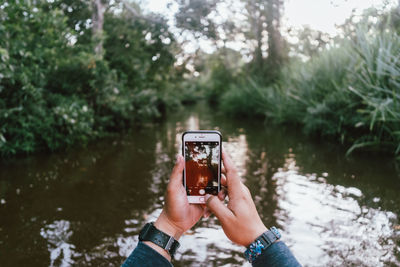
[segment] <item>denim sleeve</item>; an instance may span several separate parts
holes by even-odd
[[[135,249],[126,260],[122,265],[121,267],[138,267],[136,266],[145,267],[151,267],[155,266],[164,267],[171,267],[172,265],[168,260],[152,248],[141,242],[140,241]]]
[[[284,242],[280,241],[273,244],[265,250],[256,259],[252,264],[253,267],[266,267],[264,266],[273,267],[277,266],[282,267],[301,267],[300,263],[296,259]]]

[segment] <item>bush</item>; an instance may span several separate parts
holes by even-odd
[[[82,2],[80,7],[88,10],[77,10],[70,12],[70,6],[62,1],[34,1],[22,0],[17,3],[9,2],[1,6],[0,11],[0,154],[5,155],[20,153],[28,153],[39,150],[53,150],[76,144],[84,144],[97,137],[128,127],[134,120],[147,120],[161,115],[168,107],[178,104],[174,97],[178,94],[179,89],[172,85],[180,79],[174,71],[174,57],[171,51],[176,44],[163,20],[135,20],[121,13],[115,14],[106,14],[104,28],[106,36],[104,44],[105,52],[104,57],[94,54],[90,29],[79,31],[75,29],[76,25],[84,26],[90,14],[90,6]]]
[[[356,119],[355,109],[351,107],[356,101],[350,95],[347,89],[349,76],[352,66],[357,62],[350,57],[351,53],[351,47],[348,42],[343,42],[338,48],[334,48],[325,51],[318,56],[303,64],[296,64],[284,72],[282,85],[291,99],[287,110],[295,109],[296,117],[290,116],[299,123],[303,124],[306,132],[311,133],[317,133],[330,136],[340,136],[342,143],[347,137],[348,126],[353,126]]]
[[[300,62],[294,62],[283,70],[280,82],[272,86],[263,86],[250,79],[237,85],[231,85],[229,90],[223,94],[221,107],[225,112],[236,115],[258,116],[262,115],[279,123],[289,123],[302,124],[306,133],[316,133],[323,136],[335,137],[342,143],[351,145],[348,153],[361,148],[388,151],[396,155],[400,155],[400,62],[398,58],[400,51],[400,37],[394,33],[385,32],[372,34],[362,30],[358,30],[356,41],[343,40],[333,48],[323,51],[317,56],[304,63]]]
[[[363,147],[373,147],[382,146],[398,155],[400,154],[400,63],[398,55],[400,54],[400,36],[395,33],[386,32],[375,37],[371,37],[358,31],[357,42],[354,47],[354,52],[358,55],[360,59],[352,74],[352,83],[348,86],[348,90],[358,99],[359,105],[357,111],[360,120],[353,126],[365,128],[366,133],[356,140],[349,152],[355,149]]]
[[[303,65],[299,71],[293,73],[288,80],[287,89],[295,101],[294,105],[299,105],[299,117],[307,132],[317,132],[323,135],[339,137],[341,142],[353,144],[349,151],[363,147],[376,148],[380,150],[389,150],[396,154],[400,153],[400,141],[398,133],[400,129],[400,105],[399,100],[400,64],[397,59],[400,49],[400,38],[397,34],[387,33],[377,33],[370,35],[359,29],[355,43],[348,41],[343,43],[337,48],[325,51],[319,56]]]

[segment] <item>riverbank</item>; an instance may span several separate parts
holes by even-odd
[[[63,3],[66,1],[25,1],[17,2],[9,1],[0,6],[0,156],[24,155],[40,151],[54,151],[74,146],[81,146],[99,138],[127,129],[137,122],[145,122],[162,116],[167,109],[179,105],[179,86],[182,79],[181,73],[175,66],[175,49],[179,46],[164,20],[140,20],[115,11],[103,1],[101,29],[97,35],[91,28],[94,9],[91,1],[82,1]],[[136,12],[141,13],[139,6]]]
[[[299,125],[305,133],[333,140],[347,147],[347,154],[357,151],[374,151],[387,153],[400,160],[400,65],[398,59],[400,52],[400,36],[393,32],[376,32],[372,34],[359,30],[353,40],[349,39],[343,40],[334,47],[324,50],[306,62],[294,62],[283,70],[278,82],[268,85],[263,85],[258,78],[238,77],[235,83],[229,84],[227,88],[218,98],[222,110],[227,114],[236,116],[257,117],[262,117],[271,122],[279,124]]]

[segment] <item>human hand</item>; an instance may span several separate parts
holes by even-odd
[[[191,204],[188,201],[186,191],[183,185],[183,177],[184,159],[180,154],[177,157],[176,163],[171,174],[169,183],[167,187],[165,198],[165,204],[160,215],[154,224],[156,228],[164,232],[178,240],[182,234],[194,226],[202,216],[207,217],[209,212],[205,205]],[[170,260],[170,255],[160,247],[151,242],[144,242],[157,251],[169,260]],[[218,199],[222,200],[226,197],[223,189],[218,195]],[[226,185],[226,179],[223,177],[221,181],[222,185]]]
[[[222,154],[223,163],[225,168],[224,173],[225,173],[228,192],[229,203],[226,207],[217,197],[209,195],[205,196],[207,200],[206,204],[209,210],[214,213],[221,223],[223,229],[227,237],[233,242],[240,245],[247,246],[251,244],[255,239],[267,230],[260,217],[257,211],[249,190],[241,181],[235,166],[229,156],[224,151]]]
[[[181,235],[197,223],[204,213],[204,207],[200,205],[189,204],[186,192],[182,182],[183,176],[184,160],[182,156],[178,154],[176,162],[171,174],[169,183],[167,187],[165,198],[165,203],[162,211],[159,217],[155,223],[155,226],[159,229],[174,237],[177,241]],[[164,230],[160,228],[165,228]]]

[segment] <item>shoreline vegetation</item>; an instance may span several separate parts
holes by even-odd
[[[101,16],[101,32],[95,32],[88,20],[95,20],[93,13],[94,6],[88,1],[31,1],[24,0],[17,2],[7,2],[0,7],[0,155],[5,156],[16,154],[24,154],[45,150],[52,151],[74,145],[84,145],[92,140],[130,127],[133,123],[160,117],[165,110],[179,104],[179,89],[176,85],[182,80],[183,70],[175,67],[175,51],[179,48],[164,19],[152,14],[142,20],[138,6],[132,7],[139,13],[134,16],[127,10],[116,13],[117,4],[99,8],[104,12]]]
[[[253,60],[244,61],[240,53],[224,46],[217,48],[213,54],[198,52],[192,57],[187,56],[169,28],[165,18],[154,14],[143,14],[138,4],[132,3],[128,7],[125,1],[116,1],[105,6],[97,6],[101,1],[70,1],[70,6],[63,1],[33,1],[8,2],[0,6],[0,154],[4,157],[46,150],[52,151],[75,145],[84,145],[93,140],[131,127],[133,123],[148,121],[161,116],[168,110],[204,99],[227,115],[240,116],[269,121],[278,124],[300,125],[306,133],[333,139],[349,148],[347,154],[357,151],[378,151],[388,153],[400,161],[400,17],[397,9],[383,13],[368,11],[356,23],[351,17],[342,27],[342,36],[328,37],[319,32],[308,29],[293,33],[300,39],[295,46],[276,33],[277,29],[267,28],[265,32],[276,39],[268,38],[269,51],[266,59],[260,46],[255,48]],[[191,4],[178,1],[180,9],[175,16],[180,29],[195,32],[216,40],[215,34],[192,23],[186,24],[188,15],[201,21],[201,17],[186,13]],[[271,21],[266,21],[264,25],[276,25]],[[280,44],[281,52],[273,45]],[[211,10],[214,6],[203,6]]]
[[[349,147],[347,155],[357,150],[388,152],[400,160],[400,37],[396,33],[386,32],[370,35],[359,28],[355,40],[344,40],[337,47],[323,51],[317,56],[306,62],[296,62],[284,68],[278,82],[265,87],[254,78],[241,78],[220,96],[221,109],[227,114],[236,116],[261,117],[271,122],[279,124],[291,124],[300,125],[306,133],[329,138]]]

